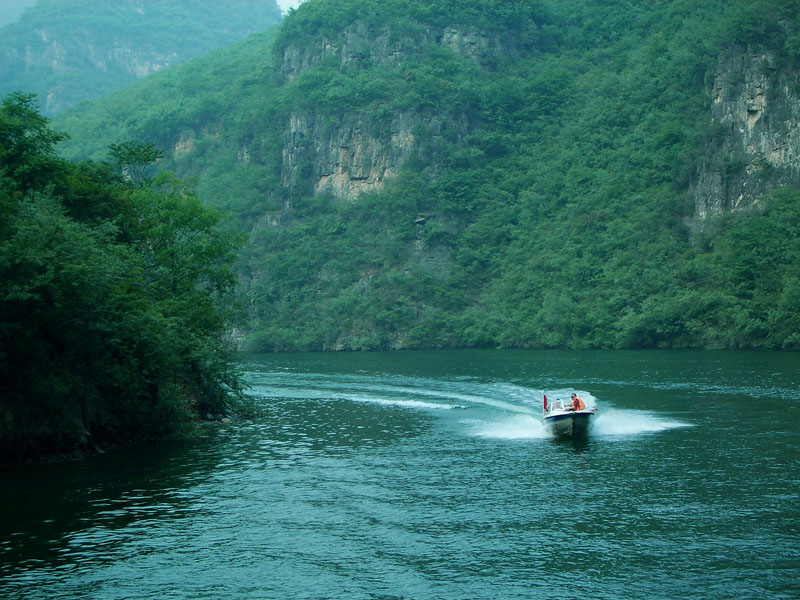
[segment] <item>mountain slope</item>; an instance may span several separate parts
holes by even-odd
[[[7,0],[0,4],[0,28],[15,22],[19,19],[25,10],[36,3],[36,0]]]
[[[768,192],[800,181],[795,163],[790,161],[737,214],[700,215],[693,199],[701,166],[752,183],[769,171],[738,160],[731,144],[718,144],[720,130],[713,124],[711,88],[722,57],[741,48],[771,56],[775,77],[795,82],[798,59],[796,2],[658,2],[642,5],[594,0],[384,2],[310,0],[286,19],[275,37],[263,35],[66,115],[56,123],[74,135],[65,154],[102,158],[106,144],[129,138],[155,142],[169,151],[163,167],[197,177],[204,200],[236,214],[251,239],[240,260],[244,307],[243,345],[260,350],[397,348],[456,346],[568,347],[799,346],[800,324],[792,308],[800,290],[799,195],[790,189]],[[782,245],[758,244],[759,235],[781,236]]]
[[[40,0],[25,12],[21,20],[3,28],[0,37],[0,96],[15,90],[38,93],[44,113],[52,114],[84,100],[95,98],[131,83],[149,74],[163,70],[244,38],[249,34],[277,24],[282,16],[274,0],[250,0],[222,3],[205,0],[155,1],[124,0],[111,3],[103,0]]]

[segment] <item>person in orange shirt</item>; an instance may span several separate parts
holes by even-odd
[[[574,393],[571,394],[572,402],[572,406],[573,410],[582,410],[586,408],[586,406],[582,399]]]

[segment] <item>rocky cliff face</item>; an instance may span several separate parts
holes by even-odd
[[[285,136],[281,177],[282,185],[294,190],[303,182],[311,183],[316,192],[328,190],[340,199],[352,199],[361,192],[380,189],[386,180],[396,174],[414,153],[422,153],[416,134],[423,128],[428,139],[444,136],[455,142],[467,135],[470,125],[465,115],[434,114],[430,111],[398,111],[388,120],[377,120],[365,114],[349,113],[334,121],[322,114],[307,111],[292,113]],[[419,156],[432,169],[437,168],[432,156]]]
[[[449,26],[439,30],[430,27],[416,26],[401,33],[389,27],[382,27],[375,30],[363,23],[356,23],[345,29],[341,35],[335,39],[321,37],[310,44],[302,46],[290,45],[284,49],[281,74],[288,82],[297,77],[302,71],[324,59],[333,58],[343,67],[354,66],[397,64],[418,54],[421,48],[432,45],[448,47],[480,63],[494,51],[513,54],[518,53],[514,39],[494,35],[490,36],[475,29],[460,29]]]
[[[349,113],[335,119],[321,112],[300,111],[292,113],[287,125],[283,154],[281,182],[292,190],[302,183],[310,183],[315,191],[331,190],[338,198],[349,199],[364,191],[379,189],[387,179],[395,175],[413,154],[423,152],[416,132],[425,131],[425,138],[432,139],[443,136],[453,143],[462,140],[474,126],[466,115],[434,113],[430,111],[397,111],[388,118],[377,119],[365,113]],[[291,82],[305,70],[325,59],[335,60],[341,67],[398,64],[414,56],[427,46],[436,45],[450,48],[480,65],[493,51],[516,52],[510,40],[489,36],[475,30],[461,30],[450,27],[440,30],[418,26],[412,32],[400,33],[385,27],[373,32],[365,24],[355,24],[344,31],[342,36],[334,40],[324,38],[303,47],[289,45],[284,51],[281,73],[286,82]],[[421,160],[436,170],[435,157],[422,155]]]
[[[713,137],[707,149],[706,159],[701,166],[696,184],[692,189],[695,205],[695,221],[699,224],[711,216],[753,208],[764,194],[779,186],[800,182],[800,78],[796,72],[779,68],[774,54],[749,48],[734,47],[720,57],[713,82],[711,113]]]

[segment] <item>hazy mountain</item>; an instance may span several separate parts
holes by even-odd
[[[16,22],[21,16],[25,9],[35,4],[37,0],[4,0],[4,2],[0,3],[0,27]]]
[[[16,90],[38,93],[43,111],[51,114],[84,100],[95,98],[153,73],[165,70],[215,49],[225,46],[278,23],[282,15],[274,0],[244,0],[233,2],[219,2],[204,0],[40,0],[36,3],[17,1],[6,4],[2,14],[10,23],[25,7],[30,7],[17,22],[7,25],[0,32],[0,95]]]

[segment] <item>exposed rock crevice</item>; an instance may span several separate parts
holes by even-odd
[[[479,64],[493,52],[514,55],[518,53],[516,40],[507,36],[489,35],[474,28],[465,29],[448,27],[438,30],[433,28],[410,24],[406,30],[399,31],[390,27],[371,28],[363,23],[355,23],[347,28],[335,40],[323,36],[308,45],[289,45],[284,49],[281,70],[284,81],[292,81],[305,70],[326,59],[333,59],[343,68],[355,66],[369,66],[397,64],[423,53],[426,47],[435,46],[447,47]]]
[[[714,79],[711,104],[712,138],[692,192],[695,205],[695,223],[701,225],[708,217],[757,207],[761,198],[775,188],[800,181],[800,78],[796,72],[779,68],[775,57],[770,53],[750,48],[734,47],[720,57]]]
[[[428,140],[443,136],[450,142],[458,143],[474,128],[466,115],[434,113],[430,111],[398,110],[387,121],[385,117],[378,119],[364,113],[349,113],[334,119],[329,115],[313,111],[296,111],[291,114],[286,130],[282,162],[281,183],[292,191],[301,183],[310,184],[317,193],[328,189],[337,197],[350,200],[363,191],[380,189],[386,180],[397,174],[412,156],[417,155],[428,165],[427,170],[431,173],[437,169],[435,156],[425,156],[418,133],[425,132],[423,138]],[[385,26],[374,31],[361,22],[349,27],[335,40],[321,38],[316,42],[303,47],[290,45],[284,49],[281,74],[288,84],[305,70],[326,59],[333,59],[343,69],[355,66],[367,68],[377,65],[398,64],[411,58],[427,45],[447,47],[479,64],[492,52],[515,52],[513,40],[490,36],[473,29],[462,30],[450,27],[441,30],[413,25],[401,33]]]
[[[281,183],[292,191],[302,182],[312,183],[315,192],[330,190],[337,198],[352,199],[361,192],[380,189],[386,180],[398,173],[414,153],[425,153],[418,140],[418,132],[425,131],[425,138],[447,137],[453,142],[465,137],[469,130],[469,121],[463,116],[411,111],[399,111],[393,115],[388,124],[382,120],[378,121],[365,114],[355,113],[345,115],[335,121],[315,112],[296,112],[291,115],[285,137],[283,153]],[[434,157],[427,157],[429,171],[436,168]]]

